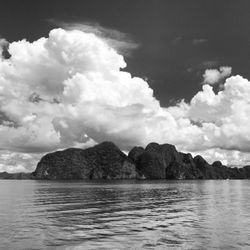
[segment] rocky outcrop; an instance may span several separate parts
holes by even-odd
[[[143,147],[135,147],[129,152],[128,157],[137,164],[138,164],[141,156],[144,152],[145,151]]]
[[[250,178],[250,166],[246,166],[244,167],[243,168],[244,172],[246,176],[246,178]]]
[[[132,149],[129,154],[130,159],[136,164],[138,175],[147,179],[241,179],[250,178],[250,165],[243,168],[231,168],[223,165],[220,161],[215,161],[211,166],[202,156],[198,155],[193,158],[191,154],[187,154],[178,152],[174,146],[169,144],[164,144],[160,145],[156,143],[150,143],[145,149],[137,147]]]
[[[54,152],[46,155],[40,160],[34,173],[33,174],[36,179],[59,179],[63,180],[78,179],[132,179],[136,178],[136,168],[134,163],[117,147],[111,142],[104,142],[93,147],[84,150],[80,149],[72,148],[61,151]]]
[[[176,149],[173,145],[167,144],[160,145],[156,143],[149,143],[143,152],[141,149],[141,154],[137,156],[137,160],[135,161],[139,175],[146,178],[147,179],[165,179],[166,177],[166,169],[169,165],[170,163],[175,162],[181,162],[181,158]],[[132,149],[132,151],[134,150],[136,149]]]

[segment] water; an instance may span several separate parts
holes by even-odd
[[[69,182],[0,180],[0,249],[20,249],[250,249],[250,180],[188,181],[168,181],[94,182]]]

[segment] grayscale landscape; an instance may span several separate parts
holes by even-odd
[[[0,249],[6,250],[51,249],[83,250],[154,249],[250,249],[250,81],[249,58],[250,34],[250,2],[243,0],[186,0],[46,0],[42,1],[24,0],[9,0],[1,2],[0,15]]]

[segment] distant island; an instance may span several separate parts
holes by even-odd
[[[91,180],[106,179],[110,180],[119,179],[209,179],[246,179],[250,178],[250,166],[246,166],[241,168],[233,168],[225,166],[219,161],[215,161],[212,165],[208,164],[202,156],[198,155],[194,157],[189,153],[178,152],[174,145],[153,143],[148,144],[146,148],[140,147],[134,147],[127,155],[120,150],[113,142],[104,142],[86,149],[71,148],[61,151],[52,152],[43,156],[37,166],[35,171],[31,173],[14,173],[0,172],[0,179],[24,179],[47,180]]]

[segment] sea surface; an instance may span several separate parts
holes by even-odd
[[[250,180],[169,181],[126,181],[92,182],[65,182],[22,180],[0,180],[0,249],[108,249],[250,249]]]

